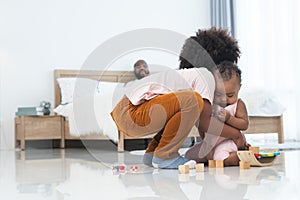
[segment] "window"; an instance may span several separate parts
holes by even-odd
[[[246,0],[242,1],[236,1],[236,37],[239,43],[242,53],[241,57],[238,63],[243,72],[243,87],[251,86],[256,87],[265,87],[274,93],[280,101],[286,108],[284,115],[284,124],[285,138],[288,140],[300,140],[300,48],[300,11],[300,1],[296,0]]]

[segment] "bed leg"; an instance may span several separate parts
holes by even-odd
[[[124,152],[124,136],[119,130],[118,133],[118,152]]]
[[[279,119],[278,128],[278,142],[280,143],[284,143],[284,138],[283,123],[283,116],[281,115]]]
[[[65,148],[65,121],[64,117],[61,117],[61,137],[60,144],[60,148],[63,149]]]

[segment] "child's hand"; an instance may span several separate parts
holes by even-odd
[[[225,122],[226,120],[226,110],[223,108],[222,107],[219,111],[217,116],[220,121]]]
[[[247,141],[245,144],[245,150],[249,150],[249,147],[251,147],[251,143],[250,145]]]
[[[249,150],[250,145],[251,146],[246,140],[246,138],[244,134],[242,132],[242,136],[245,142],[245,150]]]
[[[218,119],[223,122],[226,122],[230,117],[231,116],[229,112],[223,108],[221,108],[218,113],[217,116]]]
[[[245,150],[249,149],[249,145],[246,141],[245,137],[243,137],[242,133],[241,136],[235,139],[233,139],[233,140],[237,146],[238,150]]]
[[[218,105],[214,104],[213,103],[212,110],[212,116],[217,117],[220,109],[222,108]]]

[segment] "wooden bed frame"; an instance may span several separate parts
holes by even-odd
[[[133,71],[109,71],[87,70],[61,70],[57,69],[59,70],[54,70],[54,80],[55,102],[55,108],[59,105],[61,101],[61,95],[59,86],[56,80],[58,78],[70,78],[74,77],[87,78],[97,80],[115,82],[123,82],[125,83],[136,79]],[[284,141],[282,120],[282,116],[270,117],[250,117],[250,126],[248,130],[244,132],[248,134],[259,133],[278,133],[278,139],[279,143],[283,143]],[[96,134],[96,133],[84,136],[78,137],[72,136],[69,131],[69,126],[67,120],[65,120],[65,140],[109,140],[108,137],[101,134]],[[118,151],[123,153],[124,149],[124,139],[139,139],[125,136],[119,132],[118,135]],[[197,130],[193,129],[188,137],[198,137],[199,135]],[[140,137],[143,138],[151,138],[151,135],[146,137]]]
[[[277,133],[278,135],[278,143],[284,143],[284,139],[283,120],[283,115],[279,115],[281,116],[270,116],[266,117],[262,116],[250,116],[249,119],[249,128],[245,131],[242,133],[248,134],[267,133]]]

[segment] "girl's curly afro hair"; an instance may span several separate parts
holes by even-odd
[[[240,56],[240,51],[237,42],[234,38],[230,36],[229,32],[225,29],[218,29],[215,27],[209,28],[211,29],[203,30],[199,29],[195,36],[192,36],[186,40],[184,44],[179,58],[180,62],[180,69],[186,68],[201,67],[205,67],[211,70],[217,65],[226,60],[237,64],[238,59]]]

